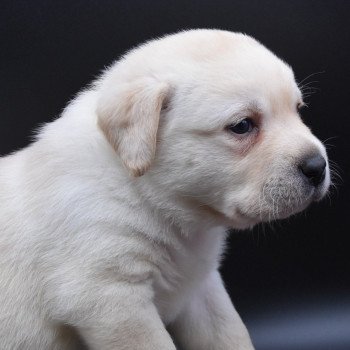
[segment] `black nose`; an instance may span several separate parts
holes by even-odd
[[[300,166],[300,168],[302,172],[311,182],[314,186],[316,186],[320,184],[324,180],[325,176],[326,160],[320,155],[312,155],[314,156],[309,156],[305,158]]]

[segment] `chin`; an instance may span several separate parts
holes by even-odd
[[[316,200],[314,194],[303,201],[292,206],[289,203],[284,206],[280,206],[277,212],[273,206],[265,207],[260,213],[257,209],[250,211],[245,211],[241,209],[236,209],[234,217],[232,220],[231,227],[238,229],[251,229],[256,225],[260,223],[266,223],[285,219],[305,210],[312,202]],[[322,195],[320,199],[324,196]]]
[[[307,208],[309,207],[313,200],[311,199],[309,199],[296,207],[292,208],[287,208],[283,209],[283,208],[277,213],[273,216],[273,212],[272,212],[268,214],[270,219],[271,220],[265,220],[268,222],[273,221],[286,219],[303,211]]]

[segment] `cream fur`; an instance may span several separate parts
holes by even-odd
[[[303,209],[314,200],[322,197],[329,187],[329,170],[323,185],[316,189],[306,185],[297,167],[298,161],[309,152],[318,152],[326,158],[325,149],[298,117],[296,105],[303,100],[290,68],[259,43],[246,35],[214,30],[195,30],[180,33],[147,43],[130,52],[112,66],[89,88],[78,95],[67,107],[60,118],[42,128],[35,142],[27,148],[0,159],[0,348],[5,350],[78,349],[79,336],[89,349],[104,350],[174,350],[176,342],[184,350],[253,350],[248,333],[225,291],[218,269],[225,239],[225,228],[230,226],[237,229],[250,227],[259,222],[285,217]],[[232,135],[226,127],[250,115],[259,126],[247,136]]]

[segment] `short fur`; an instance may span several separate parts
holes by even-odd
[[[224,287],[218,271],[227,227],[239,229],[251,227],[259,222],[282,218],[297,212],[325,194],[329,185],[328,164],[324,182],[316,188],[305,181],[298,167],[302,157],[316,152],[327,158],[324,147],[301,121],[296,106],[302,102],[302,97],[290,68],[258,42],[246,35],[216,30],[192,30],[154,40],[131,51],[105,71],[102,77],[70,103],[59,118],[43,127],[35,142],[26,148],[0,160],[0,348],[6,350],[77,349],[81,340],[89,349],[104,350],[175,350],[175,343],[185,350],[253,350],[249,336]],[[227,127],[247,117],[254,119],[254,129],[246,135],[235,134]]]

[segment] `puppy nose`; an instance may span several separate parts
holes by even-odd
[[[318,186],[324,180],[325,176],[326,160],[320,155],[313,155],[306,158],[305,158],[300,166],[300,168],[302,172],[311,182],[314,186]]]

